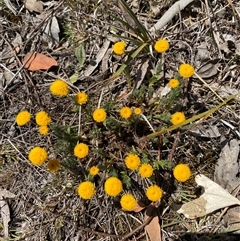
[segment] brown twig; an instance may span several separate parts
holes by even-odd
[[[156,205],[155,207],[156,203],[153,203],[152,207],[153,205],[153,207],[151,211],[148,216],[149,216],[143,223],[132,231],[125,235],[121,238],[121,241],[125,241],[135,233],[142,229],[143,228],[151,222],[154,217],[154,215],[153,215],[157,207]]]
[[[180,135],[180,131],[178,131],[175,137],[174,142],[172,146],[171,152],[170,153],[168,157],[168,159],[171,163],[172,162],[175,151],[179,140]]]
[[[162,136],[161,134],[158,138],[158,144],[159,142],[158,149],[158,160],[161,160],[161,154],[162,140]]]

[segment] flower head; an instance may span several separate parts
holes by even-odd
[[[40,111],[36,114],[35,118],[37,125],[42,126],[46,126],[50,124],[51,123],[51,119],[48,114],[44,111]]]
[[[82,104],[86,104],[86,103],[88,99],[88,95],[84,92],[80,92],[76,94],[78,95],[75,96],[75,100],[77,104],[82,105]]]
[[[191,171],[188,165],[184,164],[179,164],[177,165],[176,165],[173,171],[173,174],[176,180],[180,182],[184,182],[188,180],[189,179],[191,175]]]
[[[66,82],[60,79],[56,79],[55,81],[51,83],[50,88],[50,92],[54,95],[61,97],[67,96],[69,92],[68,86]]]
[[[146,191],[146,195],[149,200],[153,201],[157,201],[162,197],[163,193],[162,189],[158,186],[157,185],[153,185],[149,187]]]
[[[120,205],[121,203],[122,208],[128,211],[132,211],[135,208],[137,203],[136,200],[133,195],[129,194],[125,194],[121,197],[120,201]]]
[[[105,192],[110,196],[114,197],[118,195],[119,195],[119,194],[123,189],[122,183],[118,178],[114,177],[110,177],[105,181],[104,188]]]
[[[183,115],[185,114],[181,112],[178,112],[174,113],[171,117],[171,121],[173,125],[177,125],[183,123],[186,119],[185,115]]]
[[[192,65],[188,64],[182,64],[179,66],[179,70],[178,70],[181,77],[186,78],[192,77],[194,73],[194,67]]]
[[[16,117],[16,122],[18,126],[22,126],[26,124],[30,121],[31,117],[31,114],[27,111],[26,110],[24,111],[19,112],[17,116]]]
[[[134,108],[134,114],[136,115],[140,115],[142,112],[141,108]]]
[[[117,55],[123,55],[125,51],[126,44],[125,42],[119,41],[120,42],[116,42],[113,46],[113,52]]]
[[[60,167],[60,163],[59,160],[55,159],[51,159],[48,163],[48,165],[47,166],[49,171],[53,173],[57,172],[58,171]]]
[[[169,46],[170,46],[168,41],[165,39],[161,39],[155,42],[157,43],[154,44],[154,48],[158,53],[162,53],[166,52],[169,48]]]
[[[148,178],[152,176],[153,172],[153,168],[150,164],[146,163],[143,163],[139,168],[139,175],[140,173],[141,177],[146,178]]]
[[[104,109],[100,108],[96,109],[93,113],[93,119],[97,122],[101,122],[105,121],[105,120],[107,116],[106,111]]]
[[[131,108],[127,107],[122,107],[120,111],[120,114],[122,118],[126,119],[130,118],[131,114],[132,116],[132,112]]]
[[[99,168],[96,166],[92,166],[89,170],[90,175],[94,176],[98,174],[99,172]]]
[[[175,88],[179,86],[180,83],[179,80],[173,78],[172,80],[171,78],[168,84],[171,88]]]
[[[140,158],[135,154],[128,154],[128,155],[125,159],[125,163],[128,169],[129,168],[131,170],[135,170],[139,167],[140,163]]]
[[[82,143],[80,143],[76,145],[74,149],[74,155],[79,158],[84,158],[88,155],[89,149],[89,148],[86,144]]]
[[[86,199],[90,199],[94,196],[95,190],[94,184],[93,183],[89,181],[85,181],[85,182],[80,183],[78,187],[78,194],[81,198]]]
[[[49,131],[49,130],[48,126],[42,125],[44,126],[40,126],[39,129],[39,133],[42,135],[47,135]]]
[[[45,149],[38,146],[34,147],[34,148],[30,150],[28,157],[32,164],[37,166],[41,166],[46,160],[47,158],[47,151]]]

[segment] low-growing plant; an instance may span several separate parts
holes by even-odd
[[[123,103],[116,98],[105,99],[101,96],[98,102],[91,94],[84,91],[72,92],[67,81],[60,79],[54,80],[50,85],[49,90],[52,95],[60,101],[64,98],[68,98],[74,106],[75,113],[78,113],[78,124],[70,125],[55,123],[54,119],[44,109],[35,114],[35,121],[39,128],[39,133],[49,139],[54,148],[47,150],[40,146],[32,147],[28,154],[29,161],[36,166],[43,166],[50,155],[55,157],[49,160],[47,168],[53,175],[60,171],[69,170],[76,176],[76,180],[82,180],[77,187],[77,193],[83,200],[88,200],[97,196],[98,185],[102,185],[107,197],[115,197],[121,195],[119,202],[124,210],[131,211],[136,207],[138,200],[136,193],[141,190],[134,190],[132,183],[138,180],[145,183],[144,190],[146,199],[152,202],[156,202],[166,195],[159,181],[166,171],[180,183],[190,180],[192,174],[188,163],[180,163],[176,165],[166,156],[162,157],[152,151],[158,151],[167,144],[170,137],[162,137],[163,133],[172,131],[210,114],[217,110],[233,97],[211,110],[189,118],[183,102],[180,97],[183,95],[185,83],[194,75],[194,67],[188,63],[179,63],[178,71],[167,83],[168,92],[159,99],[159,95],[151,104],[150,100],[154,95],[154,86],[160,86],[159,79],[164,67],[159,63],[156,67],[156,71],[150,78],[145,80],[139,88],[132,91]],[[134,13],[123,0],[120,0],[122,6],[132,19],[136,26],[134,27],[117,16],[110,15],[117,21],[132,31],[126,35],[113,35],[120,40],[113,44],[112,50],[114,54],[121,58],[121,65],[117,70],[106,82],[112,81],[126,70],[137,59],[141,60],[141,54],[153,61],[171,50],[171,42],[164,38],[153,39]],[[22,110],[16,117],[16,123],[20,128],[33,120],[28,110]],[[102,178],[101,182],[95,182],[96,177]],[[132,45],[132,49],[128,52],[128,45]],[[115,146],[108,145],[114,140]],[[118,152],[110,153],[117,148]],[[141,137],[146,141],[141,143]],[[51,140],[50,133],[55,139]],[[89,167],[84,168],[87,162]],[[140,129],[141,134],[136,133]]]

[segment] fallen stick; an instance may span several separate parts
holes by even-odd
[[[155,33],[158,29],[159,30],[165,26],[168,22],[172,20],[172,19],[177,13],[183,9],[189,4],[195,0],[179,0],[170,7],[158,21],[154,26],[150,28],[150,33],[153,35],[155,35]]]

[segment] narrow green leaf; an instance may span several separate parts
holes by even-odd
[[[217,106],[209,110],[194,116],[186,120],[182,123],[178,125],[173,125],[167,128],[164,128],[158,131],[152,133],[148,135],[147,134],[147,138],[150,138],[158,136],[166,132],[169,132],[173,130],[177,129],[190,123],[199,119],[204,118],[202,117],[206,118],[208,117],[230,101],[231,100],[235,98],[236,96],[240,94],[240,91],[238,94],[232,95],[223,102]]]
[[[121,25],[127,26],[125,27],[131,30],[135,33],[135,35],[141,37],[142,39],[142,36],[139,36],[139,34],[136,35],[136,31],[137,30],[125,21],[123,19],[119,18],[118,17],[114,15],[109,15],[111,16],[117,21],[121,23],[123,24]],[[121,29],[119,27],[115,26],[116,28]]]
[[[120,35],[115,35],[117,34],[111,36],[116,37],[118,37],[116,38],[127,40],[131,42],[132,43],[134,43],[139,46],[140,45],[143,43],[142,41],[128,37]]]
[[[84,44],[82,43],[76,48],[75,53],[75,54],[78,60],[80,66],[81,68],[84,64],[86,59],[86,55],[84,47]]]
[[[120,1],[124,8],[130,16],[134,21],[135,23],[138,27],[140,32],[142,33],[143,39],[145,42],[149,40],[150,38],[151,40],[151,37],[146,29],[141,23],[138,19],[134,12],[130,9],[124,0],[120,0]],[[136,30],[135,28],[134,31],[137,35],[139,34]]]
[[[154,85],[159,79],[161,75],[162,71],[162,65],[161,61],[160,61],[157,67],[156,73],[150,78],[149,83],[149,87]]]
[[[120,75],[129,64],[144,48],[149,44],[146,43],[144,43],[136,49],[130,56],[125,63],[123,63],[119,69],[109,78],[112,79],[113,79]]]

